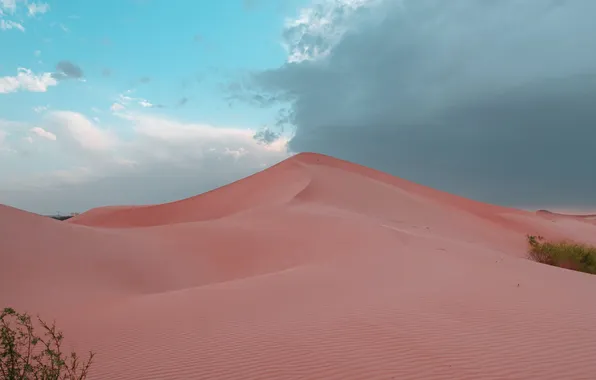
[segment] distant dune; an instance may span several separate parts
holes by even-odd
[[[10,306],[55,320],[63,328],[67,345],[82,351],[92,349],[98,353],[90,379],[310,379],[362,380],[385,379],[517,379],[564,380],[596,378],[596,305],[591,299],[596,293],[596,277],[526,260],[526,234],[596,244],[596,227],[590,217],[531,212],[485,204],[437,191],[364,167],[323,155],[302,153],[254,175],[204,194],[167,204],[93,209],[63,222],[0,205],[0,306]]]
[[[567,213],[553,212],[546,210],[537,210],[537,214],[547,218],[554,219],[569,219],[585,221],[591,223],[596,224],[596,214],[576,214],[578,213],[571,214]]]

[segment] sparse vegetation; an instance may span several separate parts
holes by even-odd
[[[70,215],[66,216],[58,215],[54,215],[49,217],[57,220],[62,221],[72,218],[73,216]]]
[[[86,378],[95,353],[90,351],[88,361],[81,361],[79,357],[75,352],[65,355],[62,351],[63,334],[56,327],[53,322],[50,326],[38,317],[34,323],[28,314],[16,312],[13,308],[5,308],[0,315],[0,380],[82,380]],[[37,323],[43,332],[42,337],[34,334],[34,327]]]
[[[59,214],[53,215],[49,215],[49,217],[58,220],[63,221],[71,218],[80,214],[75,212],[68,215],[63,215]]]
[[[555,242],[546,242],[542,236],[538,236],[528,235],[529,251],[530,258],[538,262],[550,265],[592,274],[596,274],[596,247],[578,243],[565,241]]]

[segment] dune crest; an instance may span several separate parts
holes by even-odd
[[[79,350],[94,349],[98,354],[89,379],[339,379],[343,380],[400,379],[591,379],[596,371],[596,306],[590,301],[596,292],[596,277],[526,260],[526,233],[596,244],[596,226],[579,217],[561,217],[489,205],[431,189],[375,170],[320,154],[303,153],[234,183],[194,197],[160,205],[106,207],[94,209],[63,222],[0,205],[0,304],[57,320],[69,343]]]

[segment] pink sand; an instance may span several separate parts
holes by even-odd
[[[352,380],[395,379],[521,379],[596,379],[596,276],[538,264],[526,259],[526,234],[539,234],[552,239],[566,238],[596,244],[596,225],[581,218],[561,217],[487,205],[427,188],[361,166],[316,154],[300,154],[257,174],[211,192],[170,204],[93,209],[65,223],[0,205],[0,303],[53,320],[64,330],[68,345],[79,351],[92,349],[98,353],[89,379],[319,379]]]

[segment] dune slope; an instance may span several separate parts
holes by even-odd
[[[417,379],[592,379],[596,369],[596,306],[591,300],[596,291],[596,277],[531,262],[525,258],[525,234],[538,234],[551,238],[567,238],[596,244],[596,226],[580,218],[563,218],[489,205],[447,194],[344,161],[307,152],[227,186],[188,199],[161,205],[98,208],[61,222],[0,205],[0,306],[11,306],[56,320],[73,348],[98,352],[91,379]]]

